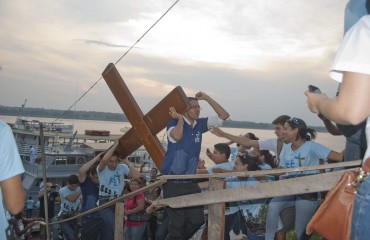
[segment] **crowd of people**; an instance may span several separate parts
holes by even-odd
[[[365,171],[370,171],[370,153],[369,142],[362,136],[370,137],[370,101],[368,91],[370,84],[370,0],[350,0],[346,7],[345,35],[339,48],[330,72],[330,76],[341,83],[340,90],[335,98],[330,98],[324,93],[305,92],[309,109],[323,120],[326,126],[330,126],[330,132],[345,135],[347,142],[344,151],[336,152],[314,141],[317,134],[315,130],[308,127],[303,119],[282,115],[278,117],[272,122],[276,138],[260,139],[252,133],[239,136],[235,136],[220,129],[224,120],[229,119],[229,113],[211,97],[203,92],[199,92],[193,97],[189,97],[190,107],[180,114],[173,106],[168,111],[172,118],[167,125],[168,147],[160,173],[164,175],[183,175],[207,173],[256,171],[277,168],[293,168],[319,165],[325,163],[363,159],[363,167]],[[115,207],[108,207],[83,217],[81,221],[81,229],[79,234],[77,219],[53,225],[53,222],[64,219],[105,204],[124,194],[135,191],[156,180],[158,169],[152,168],[149,177],[143,175],[124,157],[120,156],[116,149],[119,143],[115,141],[112,147],[85,164],[78,173],[69,177],[66,186],[60,187],[49,182],[39,191],[40,208],[39,217],[32,222],[45,218],[48,213],[53,231],[53,239],[57,240],[60,234],[67,240],[77,239],[80,233],[82,239],[114,239],[115,227]],[[207,182],[200,182],[195,179],[170,180],[160,188],[154,188],[126,199],[124,205],[124,239],[145,239],[156,240],[193,239],[206,224],[206,210],[204,206],[157,209],[153,208],[152,202],[161,197],[168,198],[201,192],[209,186]],[[302,194],[276,197],[269,199],[248,200],[226,203],[224,239],[230,239],[230,233],[243,233],[250,239],[284,239],[286,232],[294,229],[298,239],[310,239],[305,230],[307,224],[317,209],[322,199],[319,193]],[[21,213],[25,202],[25,192],[21,184],[21,175],[24,171],[11,130],[7,124],[0,120],[0,150],[3,156],[0,162],[1,173],[0,178],[0,209],[6,209],[12,216],[8,220],[2,210],[0,216],[0,239],[7,239],[8,223],[17,225],[18,221],[28,225],[29,210],[25,219]],[[352,220],[351,240],[367,239],[370,234],[370,228],[365,227],[370,217],[368,213],[370,206],[369,178],[365,178],[357,190]],[[318,169],[257,177],[231,177],[225,178],[227,188],[235,188],[267,182],[318,174]],[[207,167],[199,157],[202,144],[202,134],[209,131],[221,138],[227,138],[229,142],[216,144],[213,151],[207,151],[207,155],[214,165]],[[207,102],[215,112],[215,116],[200,117],[200,104],[202,100]],[[232,143],[238,144],[238,153],[232,162],[230,147]],[[55,215],[54,204],[58,196],[60,200],[60,211]],[[46,239],[45,227],[40,225],[40,239]],[[137,214],[148,215],[144,221],[137,220]],[[17,228],[17,233],[24,234],[26,230]],[[44,202],[48,203],[47,213],[44,208]],[[336,130],[334,125],[330,121],[337,123]]]

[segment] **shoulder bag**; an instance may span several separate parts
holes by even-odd
[[[335,240],[346,240],[350,239],[352,215],[354,205],[355,193],[356,189],[360,183],[367,175],[367,174],[361,167],[358,172],[352,171],[346,171],[334,186],[328,193],[325,199],[316,212],[306,227],[306,232],[309,236],[313,232],[315,232],[326,239]]]
[[[133,222],[148,222],[150,218],[150,215],[145,212],[146,207],[145,200],[144,198],[144,210],[138,213],[131,214],[127,216],[127,220]],[[134,204],[133,208],[135,208],[136,204],[136,195],[134,198]]]

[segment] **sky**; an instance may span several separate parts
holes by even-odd
[[[20,106],[27,99],[26,107],[66,110],[89,89],[94,86],[72,109],[82,111],[123,112],[101,75],[108,63],[114,63],[144,114],[152,108],[176,86],[181,86],[188,96],[193,96],[199,91],[203,91],[219,103],[229,112],[231,120],[269,123],[279,115],[286,114],[302,118],[310,126],[323,126],[321,120],[307,108],[304,92],[309,84],[316,85],[330,97],[335,96],[338,84],[327,75],[343,34],[343,19],[346,0],[226,0],[181,0],[138,42],[145,32],[174,4],[176,0],[104,0],[82,0],[76,1],[58,0],[0,1],[0,106]],[[206,102],[201,100],[202,116],[214,113]],[[137,42],[136,46],[118,62],[124,53]]]

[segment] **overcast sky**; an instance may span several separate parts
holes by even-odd
[[[335,95],[337,83],[328,77],[328,71],[337,48],[343,35],[343,16],[346,0],[214,0],[210,1],[196,0],[180,0],[174,7],[116,66],[142,110],[145,114],[176,86],[181,86],[189,97],[202,90],[211,96],[229,112],[232,120],[260,122],[271,122],[277,115],[286,114],[302,118],[310,125],[322,125],[320,120],[307,109],[304,93],[309,83],[318,86],[331,97]],[[0,1],[0,106],[20,106],[27,99],[27,106],[66,110],[101,77],[101,73],[110,62],[116,62],[175,1],[165,0],[98,0],[68,1],[64,0]],[[103,78],[76,106],[77,110],[113,112],[122,112]],[[211,112],[206,103],[202,101],[203,114]]]

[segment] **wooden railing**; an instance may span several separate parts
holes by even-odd
[[[170,179],[190,179],[209,178],[210,182],[208,192],[193,194],[170,198],[156,200],[152,203],[156,207],[162,207],[167,206],[173,208],[178,208],[205,205],[208,205],[208,239],[223,239],[224,229],[224,220],[225,202],[231,202],[264,198],[269,198],[279,196],[327,191],[334,185],[344,171],[358,170],[361,160],[331,164],[290,169],[276,169],[260,171],[235,172],[211,174],[181,175],[170,175],[158,177],[158,181],[138,190],[117,198],[100,206],[82,213],[73,217],[56,222],[50,223],[50,225],[63,223],[95,212],[114,205],[116,209],[115,222],[115,240],[123,240],[123,226],[124,213],[123,200],[156,187],[163,185]],[[238,188],[230,188],[224,189],[224,182],[226,177],[237,176],[241,177],[250,176],[259,176],[281,174],[289,172],[293,172],[339,168],[345,168],[352,167],[348,169],[307,176],[264,183]]]

